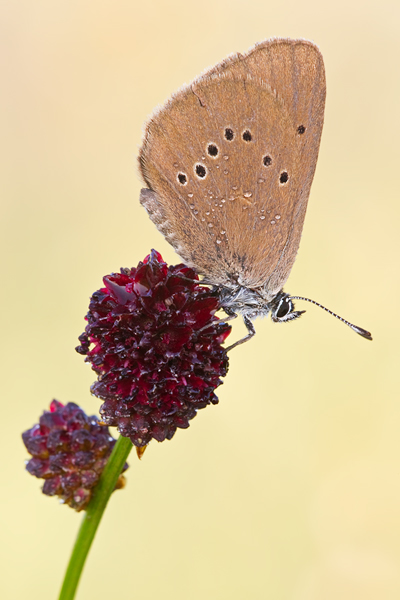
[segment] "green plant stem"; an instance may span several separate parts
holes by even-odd
[[[116,443],[89,504],[84,515],[71,556],[60,593],[59,600],[73,600],[77,589],[84,564],[110,496],[113,491],[128,456],[132,448],[132,443],[129,438],[120,436]]]

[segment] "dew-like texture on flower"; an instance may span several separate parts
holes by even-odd
[[[50,405],[50,411],[45,411],[37,424],[22,434],[23,441],[28,451],[33,456],[27,463],[26,468],[29,473],[39,478],[46,479],[42,488],[43,493],[50,496],[56,495],[60,497],[62,501],[77,511],[85,509],[91,498],[93,490],[99,479],[111,453],[116,441],[110,434],[107,426],[101,425],[95,416],[88,416],[78,405],[71,403],[64,405],[54,399]],[[120,475],[115,489],[123,487],[125,482],[124,476]],[[124,471],[129,467],[125,463]]]
[[[232,328],[214,316],[219,307],[218,297],[209,289],[198,284],[198,278],[194,271],[182,264],[168,267],[159,253],[153,250],[137,267],[104,277],[105,287],[93,294],[86,319],[88,323],[84,332],[79,338],[81,346],[77,347],[77,352],[88,355],[86,359],[98,375],[98,381],[93,384],[92,393],[104,401],[100,409],[101,416],[108,425],[117,426],[120,433],[139,447],[145,446],[153,438],[159,441],[172,438],[177,428],[187,428],[198,409],[219,402],[214,391],[227,371],[228,359],[222,344]]]

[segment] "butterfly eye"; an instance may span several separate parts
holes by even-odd
[[[300,135],[304,134],[304,133],[306,129],[304,125],[300,125],[297,129],[297,133]]]
[[[277,309],[275,313],[275,317],[280,320],[287,316],[288,314],[289,313],[293,310],[294,306],[291,300],[287,298],[283,298],[279,304]]]
[[[269,166],[272,164],[272,160],[271,156],[267,155],[263,157],[263,162],[264,166],[268,167]]]

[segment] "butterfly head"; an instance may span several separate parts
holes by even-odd
[[[301,316],[305,311],[296,311],[292,298],[287,294],[282,291],[277,294],[270,304],[271,318],[273,322],[284,322],[293,320]]]

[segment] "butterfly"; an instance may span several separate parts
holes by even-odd
[[[370,333],[344,320],[313,300],[287,294],[283,289],[295,261],[300,241],[311,186],[316,166],[323,124],[326,91],[325,72],[322,56],[316,45],[308,41],[276,38],[258,44],[246,54],[235,54],[216,65],[172,96],[150,119],[147,124],[139,157],[140,170],[147,187],[141,190],[140,201],[156,226],[186,263],[204,277],[203,282],[212,286],[218,292],[221,306],[230,318],[242,314],[249,334],[234,346],[254,336],[253,318],[271,313],[272,321],[283,322],[298,318],[304,311],[296,311],[292,300],[301,299],[314,303],[341,320],[365,338],[372,339]]]

